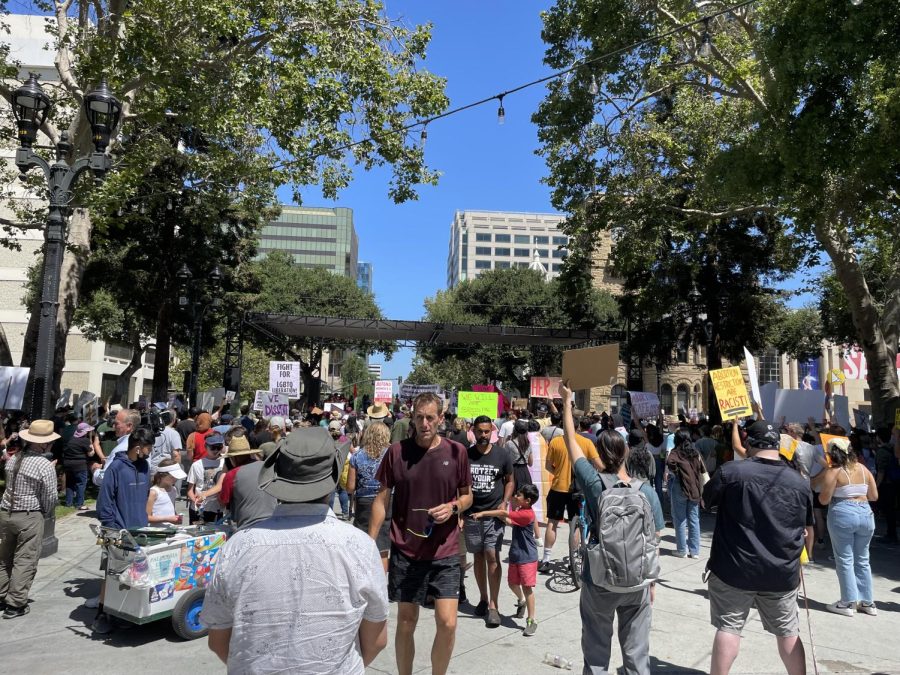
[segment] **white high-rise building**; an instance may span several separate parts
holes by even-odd
[[[487,269],[522,268],[538,268],[538,262],[549,278],[558,277],[567,254],[568,237],[558,229],[565,217],[558,214],[462,210],[456,212],[451,226],[447,268],[447,284],[450,289],[461,281],[474,278]]]
[[[378,363],[367,363],[368,372],[377,380],[382,379],[382,364]]]

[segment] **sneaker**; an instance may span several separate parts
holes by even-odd
[[[16,608],[12,606],[7,606],[5,610],[2,615],[2,619],[11,619],[20,617],[25,615],[29,613],[30,609],[28,605],[24,605],[26,606]]]
[[[535,634],[537,627],[537,622],[532,619],[526,619],[526,626],[522,634],[527,637],[533,636]]]
[[[498,610],[495,608],[488,610],[487,615],[485,622],[486,626],[494,628],[500,626],[501,622],[501,616]]]
[[[855,608],[853,603],[844,603],[839,601],[829,604],[826,608],[827,610],[836,614],[853,617]]]
[[[82,606],[86,608],[95,609],[99,607],[100,601],[100,595],[93,597],[86,600],[85,601]]]
[[[542,574],[549,574],[551,571],[551,565],[549,561],[541,561],[538,566],[538,572]]]
[[[102,635],[105,635],[111,633],[113,629],[113,625],[109,616],[105,613],[99,613],[91,625],[92,632]]]
[[[870,603],[858,602],[856,608],[858,612],[866,614],[872,616],[877,616],[877,609],[874,602]]]
[[[516,609],[515,618],[521,619],[525,616],[526,610],[526,601],[516,602]]]
[[[476,606],[474,611],[474,615],[483,617],[487,615],[488,611],[488,602],[485,600],[481,600]]]
[[[674,551],[672,554],[675,557],[679,558],[683,558],[687,557],[687,553],[685,552]]]

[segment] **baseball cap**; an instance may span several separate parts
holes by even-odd
[[[214,445],[220,446],[224,446],[225,443],[224,438],[221,434],[217,433],[211,433],[206,439],[205,443],[207,447]]]
[[[342,426],[341,422],[334,420],[330,422],[329,421],[328,428],[330,430],[340,430]]]
[[[750,447],[758,449],[778,449],[780,446],[780,435],[777,429],[770,423],[765,420],[759,420],[751,424],[747,429],[747,442]]]

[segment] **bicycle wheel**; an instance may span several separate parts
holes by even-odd
[[[582,556],[581,523],[580,516],[576,515],[569,523],[570,530],[568,539],[569,551],[569,569],[571,578],[574,586],[580,589],[582,581]]]

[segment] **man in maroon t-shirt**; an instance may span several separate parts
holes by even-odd
[[[384,520],[388,502],[392,509],[388,589],[390,599],[398,603],[398,621],[395,641],[396,661],[400,675],[409,675],[412,671],[415,648],[414,637],[420,606],[425,604],[427,595],[434,598],[436,633],[431,651],[432,672],[437,675],[446,674],[455,641],[460,576],[458,538],[458,514],[472,506],[471,479],[467,451],[463,445],[439,436],[437,430],[443,419],[441,399],[429,392],[415,398],[411,418],[416,432],[414,437],[392,444],[384,454],[376,478],[382,487],[373,503],[369,527],[369,535],[375,539]]]

